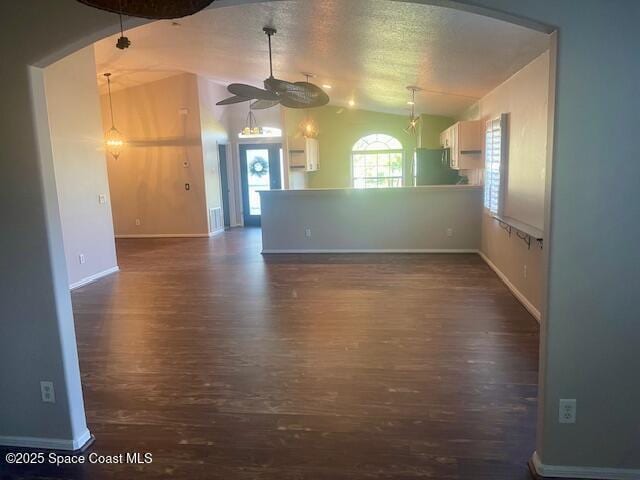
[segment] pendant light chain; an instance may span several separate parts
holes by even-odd
[[[111,73],[106,73],[105,76],[107,77],[108,87],[109,100],[110,110],[111,120],[112,124],[112,128],[115,128],[114,118],[113,111],[112,98],[110,84],[110,79]]]

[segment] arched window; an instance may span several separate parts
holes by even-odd
[[[402,144],[394,137],[384,134],[372,134],[361,138],[354,145],[352,151],[352,185],[356,188],[378,188],[401,187],[403,183],[403,153]]]

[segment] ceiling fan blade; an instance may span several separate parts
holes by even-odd
[[[324,91],[315,85],[307,82],[297,82],[290,85],[285,92],[281,93],[281,104],[289,108],[313,108],[322,106],[329,103],[329,97]]]
[[[245,97],[250,99],[267,100],[278,100],[278,96],[276,93],[249,85],[244,84],[234,83],[235,84],[230,84],[227,88],[229,92],[237,96]]]
[[[211,4],[213,0],[166,1],[162,2],[155,1],[141,0],[78,0],[79,2],[92,7],[118,14],[136,17],[155,19],[168,19],[179,18],[196,13]]]
[[[285,107],[290,108],[296,108],[300,109],[309,108],[314,108],[310,103],[300,102],[286,94],[283,94],[281,97],[280,104]]]
[[[216,105],[228,105],[232,104],[239,103],[251,100],[252,99],[240,96],[233,96],[228,98],[227,98],[216,103]]]
[[[272,77],[268,77],[264,82],[265,89],[266,89],[272,92],[279,93],[285,92],[289,89],[293,88],[293,83]]]
[[[280,103],[280,100],[258,100],[254,102],[250,105],[251,110],[256,110],[267,109],[277,105]]]

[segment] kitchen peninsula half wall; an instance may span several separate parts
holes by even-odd
[[[419,252],[448,253],[477,252],[480,247],[483,190],[481,186],[463,185],[441,185],[402,188],[275,190],[260,192],[262,209],[262,237],[263,253]]]

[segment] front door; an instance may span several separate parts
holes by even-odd
[[[240,155],[244,222],[245,226],[259,226],[261,211],[259,190],[281,189],[281,159],[282,153],[281,144],[241,144],[240,149]]]

